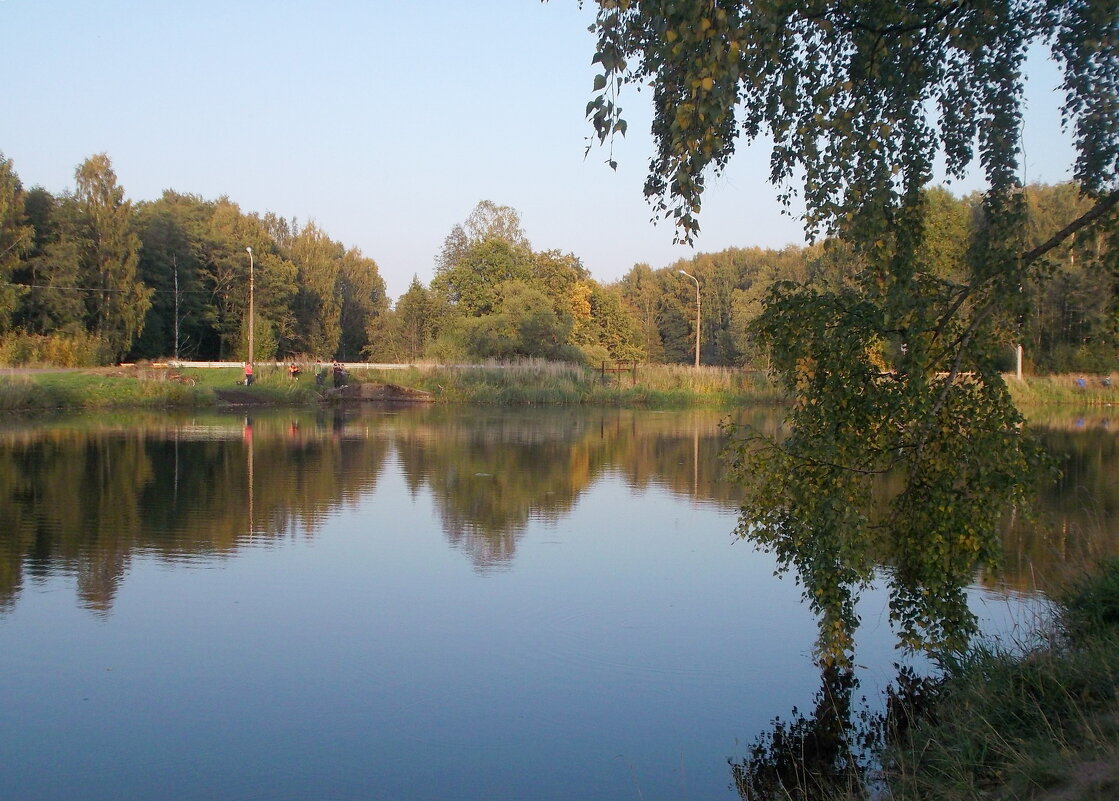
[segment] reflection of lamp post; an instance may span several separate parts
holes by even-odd
[[[700,286],[697,278],[682,269],[677,270],[692,279],[696,285],[697,306],[696,319],[695,368],[700,367],[700,344],[701,326],[700,303]]]
[[[249,291],[249,305],[248,320],[249,324],[248,337],[248,363],[252,366],[254,358],[254,265],[252,248],[247,246],[246,249],[250,258]]]

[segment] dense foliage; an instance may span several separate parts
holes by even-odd
[[[678,273],[682,269],[697,277],[702,287],[702,363],[765,369],[772,363],[758,336],[748,326],[760,315],[768,289],[778,280],[811,285],[824,289],[853,285],[858,281],[861,261],[853,247],[836,238],[807,247],[790,246],[783,249],[739,248],[697,255],[656,270],[645,264],[635,265],[618,284],[624,299],[636,312],[643,346],[651,361],[689,362],[694,348],[695,291],[692,282]],[[1113,258],[1109,239],[1098,229],[1088,235],[1073,237],[1048,253],[1044,269],[1030,275],[1023,284],[1015,326],[1004,326],[998,331],[997,364],[1006,371],[1014,366],[1014,344],[1022,343],[1028,372],[1112,372],[1119,363],[1119,273],[1109,267]],[[919,253],[932,276],[959,283],[966,281],[968,251],[982,217],[982,196],[975,194],[960,198],[939,187],[926,190],[925,236]],[[1052,186],[1024,186],[1026,246],[1038,247],[1050,233],[1067,226],[1091,207],[1071,183]]]
[[[464,224],[452,227],[436,260],[436,273],[428,289],[415,278],[389,318],[384,341],[369,352],[387,361],[413,361],[423,356],[440,360],[538,358],[596,364],[608,360],[646,360],[635,316],[616,288],[605,287],[593,280],[576,255],[555,250],[534,252],[514,209],[485,200],[479,203]]]
[[[248,246],[255,255],[256,354],[264,359],[300,356],[397,362],[491,358],[541,357],[598,363],[610,359],[690,364],[695,346],[695,285],[679,271],[696,276],[702,292],[702,364],[766,369],[772,360],[749,325],[761,314],[767,291],[778,280],[833,288],[854,283],[865,261],[854,246],[836,237],[808,247],[736,248],[693,256],[659,269],[637,263],[614,285],[596,282],[573,253],[533,251],[515,210],[485,200],[445,238],[430,287],[416,278],[391,309],[375,262],[335,241],[313,222],[302,226],[271,214],[247,214],[228,198],[208,200],[167,190],[157,201],[127,202],[106,157],[98,154],[79,167],[77,191],[55,195],[39,187],[24,191],[10,161],[0,158],[0,363],[98,364],[116,360],[171,357],[236,360],[246,353]],[[1110,240],[1098,231],[1068,239],[1050,253],[1044,269],[1027,276],[1018,308],[1019,329],[1001,332],[999,366],[1010,368],[1014,341],[1024,344],[1027,368],[1040,372],[1111,371],[1119,344],[1119,296]],[[948,281],[966,281],[968,252],[982,218],[982,196],[959,198],[939,188],[924,192],[928,208],[922,256],[932,273]],[[1026,243],[1032,248],[1085,212],[1091,204],[1071,185],[1026,187]]]
[[[76,191],[54,195],[38,186],[25,193],[9,161],[0,159],[0,343],[6,361],[93,365],[128,358],[182,357],[231,360],[244,358],[247,349],[248,247],[254,252],[255,355],[262,360],[303,354],[315,358],[357,358],[377,332],[377,324],[389,303],[375,262],[333,240],[313,223],[301,226],[270,214],[247,214],[226,197],[213,201],[169,191],[156,201],[135,203],[126,200],[107,156],[99,153],[76,169]]]
[[[674,220],[681,241],[694,239],[706,175],[723,168],[740,142],[771,139],[771,179],[785,201],[800,192],[808,234],[831,236],[846,265],[834,281],[779,281],[770,285],[750,329],[778,379],[794,399],[784,440],[740,431],[732,468],[751,491],[738,530],[776,552],[785,568],[795,569],[821,622],[821,658],[846,662],[851,658],[855,592],[874,575],[867,544],[876,540],[903,559],[891,576],[891,614],[908,645],[950,649],[969,627],[960,589],[978,564],[996,556],[992,535],[1000,513],[1023,498],[1025,478],[1034,459],[1000,375],[1000,349],[1028,338],[1058,350],[1036,313],[1034,328],[1026,325],[1031,302],[1039,310],[1065,248],[1064,275],[1072,277],[1086,237],[1096,257],[1083,286],[1105,287],[1104,304],[1113,304],[1119,172],[1119,5],[1098,0],[928,0],[913,3],[762,0],[599,0],[595,62],[602,65],[587,112],[601,141],[626,132],[618,97],[625,84],[652,85],[656,147],[645,190],[658,214]],[[1017,181],[1021,141],[1023,65],[1032,46],[1047,46],[1064,77],[1064,119],[1076,146],[1074,219],[1056,221],[1039,206],[1029,216],[1030,196]],[[977,168],[987,185],[966,220],[946,215],[929,188],[938,156],[952,178]],[[874,499],[873,485],[889,480],[895,489],[885,505]],[[1064,336],[1094,337],[1111,322],[1089,333],[1069,320]]]

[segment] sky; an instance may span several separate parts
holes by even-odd
[[[313,220],[331,237],[375,260],[392,299],[404,293],[414,274],[427,284],[444,237],[484,198],[516,209],[533,248],[572,252],[601,283],[619,279],[637,262],[659,268],[701,252],[755,246],[776,248],[805,242],[799,221],[781,210],[768,179],[768,154],[763,143],[739,149],[725,175],[709,180],[695,248],[674,244],[671,224],[654,225],[642,189],[651,152],[649,93],[626,92],[621,101],[629,132],[612,146],[617,171],[605,165],[610,153],[597,145],[585,156],[591,129],[583,114],[593,86],[593,2],[557,0],[262,2],[119,2],[115,0],[0,0],[0,74],[6,75],[0,146],[24,184],[59,193],[74,189],[74,169],[91,154],[107,152],[127,196],[134,201],[157,199],[166,188],[213,199],[225,194],[247,212],[271,212],[302,223]],[[1037,57],[1028,82],[1023,178],[1055,183],[1070,178],[1071,147],[1060,129],[1056,73]],[[951,187],[961,192],[980,187],[966,180]]]

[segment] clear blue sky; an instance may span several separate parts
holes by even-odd
[[[427,283],[444,236],[483,198],[516,208],[534,248],[575,252],[598,281],[614,281],[639,261],[659,268],[694,252],[673,243],[670,225],[653,226],[641,189],[650,152],[648,94],[631,92],[621,101],[630,123],[628,138],[615,144],[616,174],[603,164],[608,154],[598,147],[583,159],[589,128],[583,117],[593,78],[592,2],[580,10],[576,0],[472,0],[468,2],[161,2],[0,0],[0,69],[5,76],[4,111],[0,118],[0,151],[11,159],[24,184],[59,192],[73,189],[73,169],[91,153],[108,152],[127,195],[134,200],[156,199],[165,188],[212,198],[226,194],[244,209],[315,221],[333,237],[375,259],[394,299],[416,273]],[[766,180],[768,153],[759,145],[739,152],[726,176],[709,182],[697,251],[714,251],[733,246],[779,247],[804,241],[798,221],[782,215]],[[1042,64],[1030,83],[1024,174],[1029,181],[1067,180],[1070,148],[1060,134],[1055,75]]]

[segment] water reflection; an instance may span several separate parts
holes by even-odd
[[[852,696],[858,686],[858,680],[850,667],[831,662],[821,668],[821,688],[814,698],[811,711],[804,715],[794,706],[789,722],[779,719],[754,742],[743,761],[730,763],[734,785],[742,799],[820,799],[859,798],[868,773],[872,748],[879,742],[874,728],[867,725],[854,725]],[[863,712],[861,722],[866,723],[869,716]]]
[[[793,709],[789,721],[778,718],[758,736],[741,761],[731,761],[733,784],[743,799],[821,799],[867,797],[868,782],[874,782],[874,752],[886,739],[904,730],[932,680],[904,666],[886,692],[884,710],[872,713],[865,699],[853,705],[853,694],[859,685],[855,662],[856,605],[862,591],[880,580],[889,587],[890,618],[903,651],[928,653],[935,660],[965,647],[976,628],[967,589],[975,583],[1003,594],[1047,595],[1104,558],[1119,554],[1119,438],[1108,416],[1076,414],[1064,417],[1049,416],[1031,429],[1058,468],[1050,481],[1038,481],[1036,501],[1029,514],[1012,507],[990,543],[977,542],[980,532],[966,532],[960,541],[920,520],[908,521],[912,535],[900,540],[889,535],[889,527],[870,525],[860,537],[834,531],[793,545],[750,523],[750,505],[744,506],[740,534],[776,551],[783,569],[792,570],[804,587],[804,596],[818,614],[817,662],[822,684],[809,714]],[[901,477],[886,474],[871,484],[872,506],[885,509],[900,490]],[[983,556],[990,554],[990,565],[979,567]]]
[[[33,425],[9,424],[0,434],[0,608],[12,605],[25,579],[60,572],[74,574],[81,603],[93,611],[108,612],[134,552],[152,553],[166,560],[219,559],[248,544],[263,545],[282,537],[313,536],[330,513],[374,490],[389,458],[394,457],[411,494],[431,493],[449,544],[467,554],[478,572],[507,569],[530,520],[557,521],[569,514],[577,499],[598,477],[614,473],[636,488],[654,483],[698,502],[732,509],[736,502],[734,487],[719,480],[720,414],[713,412],[664,415],[620,411],[576,412],[401,410],[394,412],[333,409],[314,414],[271,413],[248,416],[77,418]]]
[[[699,503],[732,510],[740,501],[736,488],[721,478],[719,412],[667,414],[615,411],[401,410],[393,413],[337,409],[305,414],[272,413],[243,416],[78,418],[33,424],[9,423],[0,433],[0,608],[12,605],[24,581],[59,571],[73,574],[82,603],[92,610],[108,611],[133,553],[141,551],[172,560],[224,557],[248,542],[260,544],[288,536],[313,536],[332,511],[373,491],[389,457],[395,458],[411,494],[431,493],[449,544],[465,553],[479,572],[506,569],[515,558],[518,541],[531,520],[555,522],[567,516],[583,492],[602,475],[618,475],[633,489],[656,485]],[[1085,561],[1119,553],[1119,440],[1109,418],[1077,415],[1034,427],[1059,464],[1062,478],[1041,488],[1034,519],[1011,513],[1002,529],[1002,569],[983,572],[978,579],[991,590],[1029,594],[1046,591]],[[962,583],[942,570],[915,570],[912,553],[894,553],[886,542],[867,541],[826,561],[840,569],[815,575],[853,604],[860,583],[884,568],[892,575],[898,607],[910,610],[910,629],[933,633],[946,642],[966,609]],[[773,430],[778,418],[771,410],[757,410],[749,422]],[[889,493],[888,479],[876,491]]]

